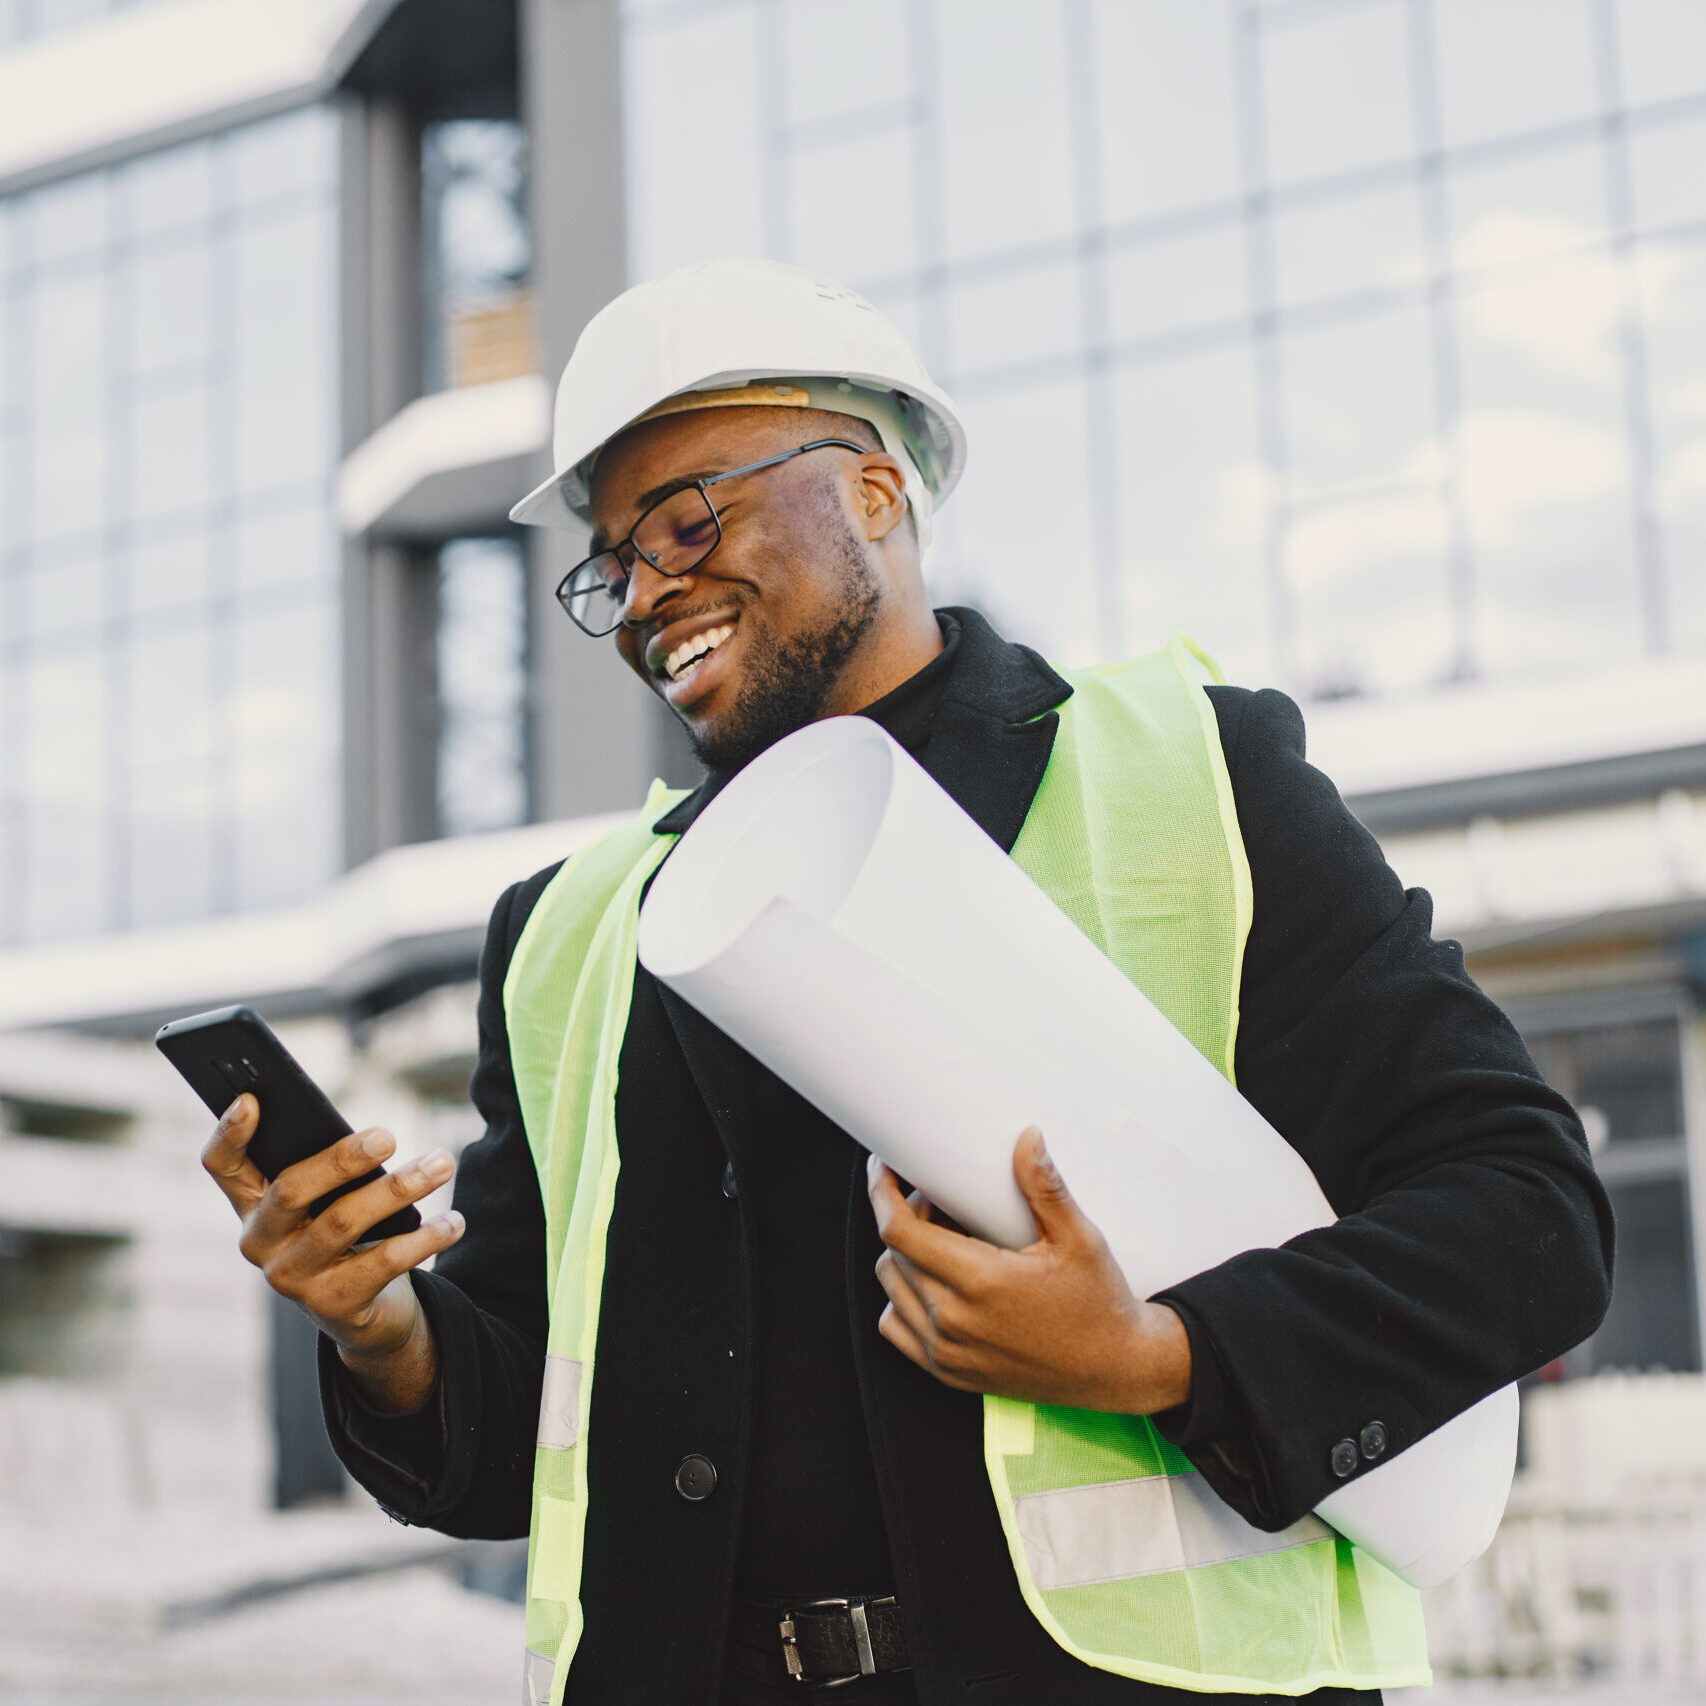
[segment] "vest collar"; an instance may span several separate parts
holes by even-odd
[[[952,606],[940,613],[960,628],[959,645],[930,736],[916,754],[921,765],[1005,851],[1011,852],[1046,768],[1058,723],[1055,710],[1073,691],[1066,680],[1029,647],[1004,640],[976,610]],[[710,779],[654,822],[656,833],[684,833],[719,789]]]

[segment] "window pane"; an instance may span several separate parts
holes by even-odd
[[[525,133],[513,120],[454,120],[426,126],[422,139],[422,247],[425,260],[425,385],[429,390],[531,371],[532,352],[524,347],[493,358],[494,350],[477,359],[465,343],[478,327],[489,333],[508,317],[508,341],[530,342],[525,291],[532,260],[531,232],[526,218]]]
[[[1116,382],[1117,452],[1125,651],[1154,649],[1175,631],[1185,631],[1214,654],[1231,679],[1259,684],[1272,676],[1263,557],[1267,484],[1257,449],[1253,361],[1242,343],[1225,351],[1134,366],[1120,373]]]
[[[1443,137],[1451,147],[1592,117],[1597,108],[1587,0],[1437,0],[1434,8]]]
[[[333,428],[332,367],[335,349],[333,232],[326,212],[318,209],[251,226],[237,235],[235,285],[237,420],[236,469],[240,491],[265,491],[323,478],[332,461]]]
[[[135,397],[132,416],[133,424],[129,458],[133,512],[140,520],[180,516],[205,510],[212,496],[212,394],[209,385],[199,382],[144,392]]]
[[[526,821],[526,627],[525,572],[520,546],[511,540],[463,540],[446,545],[439,558],[437,663],[440,722],[437,782],[440,833],[455,835],[500,829]]]
[[[1706,10],[1695,0],[1618,0],[1620,66],[1625,101],[1631,106],[1690,95],[1706,89]]]
[[[129,352],[133,370],[141,376],[206,363],[210,348],[212,313],[212,274],[208,250],[201,240],[156,246],[142,252],[135,262],[130,288],[132,311]]]
[[[234,560],[236,586],[245,592],[285,587],[325,587],[336,583],[340,565],[339,542],[330,514],[321,504],[311,503],[279,507],[271,506],[241,514],[236,522]]]
[[[1575,1040],[1577,1082],[1573,1095],[1579,1106],[1597,1108],[1604,1117],[1607,1140],[1612,1144],[1647,1139],[1680,1138],[1684,1131],[1678,1029],[1672,1020],[1611,1026],[1580,1034]]]
[[[1301,331],[1286,336],[1280,353],[1290,474],[1296,491],[1307,493],[1364,481],[1428,477],[1436,467],[1428,325],[1419,307]]]
[[[142,619],[156,612],[205,607],[213,592],[211,543],[203,526],[193,521],[186,525],[181,521],[174,525],[138,530],[129,553],[130,610]]]
[[[232,738],[234,828],[237,847],[237,906],[272,906],[297,899],[328,878],[336,867],[336,731],[338,719],[338,627],[335,605],[328,599],[265,606],[240,613],[231,650],[231,699],[227,716]]]
[[[1447,679],[1454,661],[1445,513],[1438,499],[1427,492],[1387,499],[1342,503],[1306,514],[1293,524],[1286,542],[1287,577],[1297,612],[1298,661],[1305,692],[1316,698],[1424,687]]]
[[[781,21],[785,55],[788,122],[794,125],[838,117],[877,105],[905,100],[911,91],[911,20],[906,0],[862,0],[855,15],[843,6],[824,6],[821,0],[788,0]]]
[[[105,246],[108,236],[108,199],[106,174],[96,172],[77,176],[32,193],[24,203],[32,238],[31,257],[40,266],[95,253]]]
[[[940,109],[939,134],[946,200],[944,243],[950,260],[1068,234],[1074,229],[1074,184],[1067,121],[1071,109],[1062,14],[1055,6],[1038,7],[1030,0],[942,0],[937,9]]]
[[[764,253],[765,237],[759,192],[766,177],[761,143],[764,118],[771,106],[758,87],[758,9],[749,3],[680,22],[627,29],[623,55],[625,138],[631,185],[632,276],[644,279],[689,263],[719,256]],[[695,89],[715,91],[714,101],[682,100],[676,92]]]
[[[1461,320],[1464,409],[1461,432],[1465,493],[1476,556],[1483,663],[1496,670],[1632,655],[1640,649],[1632,525],[1616,340],[1618,291],[1609,261],[1595,256],[1491,284],[1464,296]]]
[[[1672,614],[1671,640],[1678,648],[1706,646],[1706,321],[1698,307],[1706,297],[1706,248],[1681,244],[1647,248],[1638,267],[1647,333],[1652,410],[1658,465],[1656,487]]]
[[[214,794],[208,767],[185,763],[162,763],[140,766],[132,777],[128,853],[129,927],[143,928],[203,917],[217,908],[214,868]]]
[[[14,393],[20,388],[14,386],[14,363],[15,321],[19,317],[12,304],[3,268],[0,268],[0,430],[6,426],[15,408],[20,407],[24,399]],[[0,502],[4,501],[5,478],[0,477]],[[9,470],[12,465],[9,461],[5,466]],[[0,201],[0,213],[5,204]],[[5,227],[0,223],[0,235]]]
[[[200,141],[148,155],[126,166],[123,176],[129,199],[131,229],[137,237],[203,224],[212,214],[212,143]]]
[[[1232,199],[1240,190],[1240,170],[1235,100],[1232,9],[1224,5],[1177,4],[1175,0],[1094,0],[1093,11],[1103,215],[1110,222],[1129,220],[1178,207]]]
[[[1617,1259],[1611,1308],[1591,1343],[1594,1368],[1696,1370],[1700,1368],[1695,1299],[1695,1279],[1685,1187],[1681,1178],[1614,1185],[1608,1190],[1617,1224]]]
[[[228,140],[235,191],[240,204],[251,205],[277,197],[330,188],[336,181],[337,149],[337,122],[330,108],[315,105],[237,130]]]
[[[1390,0],[1307,18],[1281,26],[1270,24],[1262,35],[1263,93],[1267,130],[1269,173],[1275,183],[1285,183],[1329,175],[1407,156],[1414,146],[1405,23],[1402,7]]]
[[[942,602],[971,602],[983,608],[1006,636],[1032,645],[1059,663],[1074,664],[1119,654],[1106,635],[1097,632],[1094,565],[1090,550],[1086,409],[1082,384],[1075,381],[1044,386],[1027,386],[965,404],[967,432],[977,449],[953,503],[944,514],[956,517],[951,549],[933,555],[934,589]]]
[[[23,663],[26,816],[24,924],[28,940],[90,932],[104,923],[107,895],[103,781],[105,774],[103,671],[99,651],[91,644],[74,648],[63,646],[35,653]]]
[[[17,494],[20,486],[21,460],[25,440],[22,430],[8,430],[0,413],[0,559],[4,556],[6,548],[22,536],[23,518],[18,509]],[[0,626],[3,626],[3,612],[0,612]]]
[[[32,372],[30,383],[36,423],[31,452],[35,529],[42,535],[98,529],[106,513],[108,480],[105,423],[106,367],[106,299],[102,275],[90,272],[60,279],[33,294]]]
[[[1110,323],[1116,341],[1143,339],[1200,326],[1241,320],[1247,310],[1247,270],[1244,228],[1229,224],[1118,250],[1108,258]]]
[[[212,776],[209,764],[213,723],[213,643],[206,619],[192,619],[142,631],[134,642],[131,665],[131,749],[132,753],[130,869],[131,925],[143,926],[205,915],[213,904]]]
[[[1615,421],[1615,402],[1609,391],[1619,373],[1618,334],[1621,298],[1614,264],[1603,254],[1588,254],[1545,267],[1490,274],[1463,287],[1461,312],[1466,346],[1481,365],[1483,386],[1493,385],[1511,401],[1543,395],[1590,406],[1608,425]]]
[[[787,167],[793,262],[839,280],[859,281],[910,271],[916,267],[918,223],[914,190],[915,130],[907,125],[832,145],[820,145],[794,152]],[[872,211],[869,219],[858,214],[866,207]]]
[[[26,597],[25,633],[36,639],[48,639],[77,630],[90,630],[102,624],[108,613],[103,558],[91,544],[39,549],[21,570]]]
[[[440,292],[448,309],[479,305],[505,296],[525,281],[531,261],[531,240],[525,219],[525,135],[517,124],[508,121],[460,120],[430,126],[423,141],[424,189]]]
[[[1415,285],[1426,268],[1419,200],[1414,190],[1407,186],[1284,211],[1273,219],[1276,264],[1276,295],[1283,305],[1363,291]]]
[[[214,630],[206,613],[140,625],[132,645],[127,718],[133,763],[139,768],[185,765],[205,767],[212,756],[216,690]]]
[[[1687,123],[1640,128],[1630,133],[1629,146],[1632,170],[1636,225],[1644,231],[1680,224],[1697,224],[1706,219],[1706,175],[1700,168],[1706,156],[1706,120],[1695,119]]]
[[[955,289],[949,297],[951,368],[957,380],[990,369],[1075,352],[1082,344],[1078,268],[1069,266],[1034,271]]]
[[[1462,171],[1447,180],[1456,265],[1477,270],[1522,264],[1581,248],[1601,238],[1607,218],[1603,161],[1598,148],[1573,146],[1511,163]]]

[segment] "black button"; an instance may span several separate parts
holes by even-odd
[[[725,1166],[722,1176],[721,1186],[723,1195],[727,1198],[734,1199],[738,1193],[738,1186],[734,1166],[731,1160]]]
[[[683,1498],[693,1502],[700,1501],[710,1496],[716,1486],[718,1477],[715,1467],[707,1457],[696,1453],[684,1458],[678,1466],[674,1476],[676,1488]]]
[[[1350,1438],[1343,1438],[1332,1447],[1330,1455],[1330,1467],[1334,1475],[1341,1479],[1349,1477],[1358,1467],[1359,1457],[1357,1442]]]
[[[1371,1462],[1376,1460],[1383,1455],[1387,1447],[1388,1439],[1386,1427],[1382,1422],[1375,1420],[1367,1424],[1361,1431],[1359,1438],[1360,1451],[1363,1458]]]

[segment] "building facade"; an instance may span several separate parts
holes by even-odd
[[[406,1151],[468,1138],[473,966],[490,901],[691,764],[666,718],[553,603],[579,540],[510,528],[507,507],[547,469],[551,385],[588,315],[630,280],[722,253],[763,253],[837,276],[893,314],[966,413],[971,464],[938,525],[931,584],[1068,665],[1120,657],[1188,629],[1243,683],[1281,685],[1305,703],[1314,753],[1522,1027],[1545,1071],[1583,1107],[1625,1230],[1616,1304],[1604,1330],[1548,1376],[1702,1366],[1694,1229],[1706,1218],[1706,338],[1706,16],[1692,0],[406,0],[402,0],[8,0],[0,14],[0,614],[0,1364],[1,1381],[108,1383],[144,1462],[183,1453],[144,1376],[207,1363],[202,1328],[138,1339],[124,1324],[173,1319],[198,1288],[248,1284],[215,1201],[168,1280],[143,1194],[102,1190],[147,1152],[164,1189],[208,1197],[190,1146],[204,1120],[146,1048],[162,1018],[242,998],[276,1018],[354,1119],[391,1122]],[[304,1396],[308,1335],[256,1294],[213,1358],[251,1431],[270,1378],[272,1470],[245,1470],[247,1494],[288,1503],[340,1488]]]

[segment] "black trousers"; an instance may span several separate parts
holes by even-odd
[[[725,1674],[721,1706],[777,1706],[783,1702],[794,1702],[796,1706],[815,1698],[849,1706],[916,1706],[917,1698],[910,1673],[900,1672],[863,1678],[820,1694],[786,1678],[779,1681],[761,1680],[737,1670],[732,1665]]]

